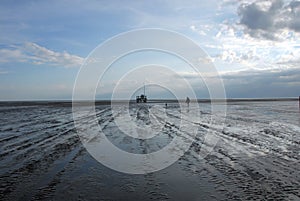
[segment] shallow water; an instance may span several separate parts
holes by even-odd
[[[71,107],[64,104],[29,104],[1,103],[0,109],[0,200],[154,200],[261,200],[265,199],[282,200],[300,200],[300,175],[300,114],[297,101],[285,101],[261,102],[232,102],[227,105],[227,115],[224,128],[216,123],[219,118],[218,113],[212,115],[209,103],[200,103],[200,112],[195,105],[191,104],[188,112],[200,114],[200,122],[190,117],[189,121],[198,127],[198,133],[190,149],[179,160],[169,167],[157,172],[141,175],[133,175],[117,172],[106,167],[94,159],[83,146],[76,132],[73,121]],[[180,121],[180,114],[186,112],[187,108],[182,111],[178,104],[170,103],[167,109],[162,111],[167,114],[158,121],[162,124],[161,132],[151,139],[144,141],[127,136],[118,129],[108,105],[100,105],[96,106],[98,123],[109,140],[116,146],[128,152],[142,154],[156,151],[167,145],[175,136],[181,134]],[[208,131],[212,132],[218,141],[212,152],[202,160],[198,157],[200,149],[205,149],[210,146],[204,140]],[[132,120],[138,125],[146,126],[151,123],[144,112],[137,116],[139,109],[133,105],[130,109]],[[157,105],[164,106],[158,103],[146,105],[151,108]],[[213,123],[209,122],[212,116],[217,120]]]

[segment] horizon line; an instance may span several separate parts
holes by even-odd
[[[73,101],[72,99],[24,99],[22,100],[0,100],[0,102],[135,102],[135,99],[119,99],[115,100],[109,99],[83,100],[85,99]],[[298,97],[276,97],[256,98],[217,98],[213,99],[207,98],[189,99],[194,102],[196,101],[200,102],[205,101],[278,101],[283,100],[281,101],[287,100],[285,101],[292,100],[300,100],[300,96]],[[148,99],[148,102],[157,102],[170,101],[172,102],[177,101],[183,101],[187,100],[185,98],[181,99],[180,99],[160,98],[162,99]]]

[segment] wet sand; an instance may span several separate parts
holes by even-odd
[[[144,175],[131,175],[117,172],[106,167],[95,160],[86,150],[77,136],[72,117],[72,109],[70,104],[65,102],[29,103],[0,103],[0,112],[0,200],[172,200],[300,200],[300,164],[299,160],[300,140],[300,115],[297,101],[276,101],[272,102],[258,101],[229,102],[225,128],[215,125],[210,125],[209,121],[211,116],[209,103],[200,103],[201,122],[194,122],[198,127],[198,135],[187,153],[171,166],[160,171]],[[135,153],[143,153],[158,150],[172,140],[175,135],[180,134],[180,130],[174,122],[180,115],[180,109],[177,103],[168,103],[168,118],[163,121],[164,125],[161,135],[156,139],[141,142],[121,134],[113,120],[109,105],[101,104],[96,105],[98,121],[106,135],[114,144],[122,149]],[[202,139],[209,129],[220,139],[213,152],[201,161],[198,157],[199,150],[207,146]],[[139,108],[132,107],[132,115]],[[159,103],[148,103],[150,108]],[[194,107],[191,103],[190,110]]]

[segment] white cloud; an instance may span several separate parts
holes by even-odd
[[[191,25],[190,28],[191,30],[199,34],[200,35],[206,36],[207,35],[205,31],[197,28],[196,27],[195,25]]]
[[[25,57],[27,57],[18,49],[0,49],[0,62],[2,63],[14,61],[22,62],[26,61]]]
[[[6,48],[0,49],[0,62],[4,63],[9,62],[22,62],[31,63],[36,65],[49,64],[47,65],[66,67],[66,68],[71,67],[79,67],[85,59],[77,55],[73,55],[65,51],[63,52],[56,52],[47,48],[31,42],[28,42],[22,45],[16,45],[10,46]]]
[[[219,48],[214,48],[217,52],[214,56],[216,61],[219,66],[223,66],[222,68],[227,65],[228,70],[233,70],[233,66],[238,66],[237,70],[238,69],[246,69],[250,68],[255,69],[264,69],[281,67],[282,68],[290,68],[299,67],[300,61],[300,51],[299,47],[300,41],[298,37],[288,37],[290,31],[283,32],[285,35],[286,40],[267,40],[263,38],[259,38],[253,37],[248,34],[243,32],[243,27],[236,23],[229,23],[228,21],[224,21],[222,24],[218,25],[219,30],[216,34],[215,39],[221,45],[215,46]]]
[[[300,67],[300,49],[298,48],[287,48],[287,49],[284,54],[282,54],[279,58],[277,62],[277,64],[284,65],[288,65],[292,67]]]

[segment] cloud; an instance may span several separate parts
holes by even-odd
[[[20,50],[16,49],[0,49],[0,62],[3,63],[14,61],[23,62],[26,60],[25,57],[25,56]]]
[[[63,52],[56,52],[41,46],[35,43],[28,42],[22,45],[13,45],[0,49],[0,62],[4,63],[13,62],[22,62],[31,63],[37,65],[47,64],[52,66],[73,67],[79,67],[85,59],[77,55],[73,55],[65,51]]]
[[[283,69],[279,68],[275,69],[267,69],[261,70],[255,69],[226,73],[222,75],[228,97],[238,98],[239,97],[243,98],[258,97],[295,97],[299,96],[298,91],[300,84],[300,68],[291,68]]]
[[[276,97],[299,97],[300,77],[300,67],[296,68],[276,68],[262,69],[250,69],[231,72],[220,72],[221,77],[225,87],[227,98],[243,98]],[[154,78],[158,80],[163,80],[164,84],[163,86],[175,93],[181,98],[186,97],[188,90],[181,84],[176,84],[182,82],[182,78],[186,79],[192,87],[198,98],[209,98],[209,87],[216,87],[214,80],[220,78],[213,75],[206,75],[206,80],[204,81],[197,73],[191,72],[179,72],[180,77],[173,75],[161,75]],[[122,93],[126,91],[129,93],[137,93],[131,97],[138,95],[143,90],[134,91],[133,89],[137,86],[144,86],[142,81],[135,83],[133,79],[136,77],[143,77],[141,76],[132,76],[132,78],[128,80],[123,80],[126,82],[119,83],[120,91],[117,93]],[[105,98],[109,99],[111,97],[111,93],[116,84],[111,82],[112,83],[104,83],[105,85],[97,91],[97,98]],[[152,82],[146,82],[147,88],[147,93],[150,98],[158,97],[163,98],[173,98],[166,93],[164,95],[148,86],[148,85],[156,82]],[[209,81],[206,84],[205,81]]]
[[[258,38],[262,38],[272,40],[283,40],[287,39],[291,37],[296,37],[294,33],[300,33],[300,1],[292,1],[286,4],[281,0],[261,0],[250,3],[243,3],[238,7],[238,12],[240,19],[240,24],[245,27],[244,31],[253,37]],[[289,34],[285,34],[288,30]]]
[[[300,45],[299,47],[300,38],[295,37],[282,40],[266,40],[262,38],[253,37],[244,33],[243,27],[235,23],[231,23],[225,20],[222,24],[218,25],[219,29],[214,39],[218,41],[220,45],[214,48],[216,52],[212,56],[215,60],[215,65],[219,68],[217,69],[228,71],[240,69],[246,69],[250,68],[253,69],[284,68],[294,68],[300,65]],[[288,36],[291,32],[285,29],[286,30],[282,30],[281,35],[283,38]]]
[[[286,53],[282,55],[281,56],[278,60],[277,63],[279,65],[287,65],[293,67],[299,67],[300,61],[300,48],[298,47],[299,48],[288,49],[287,47]]]

